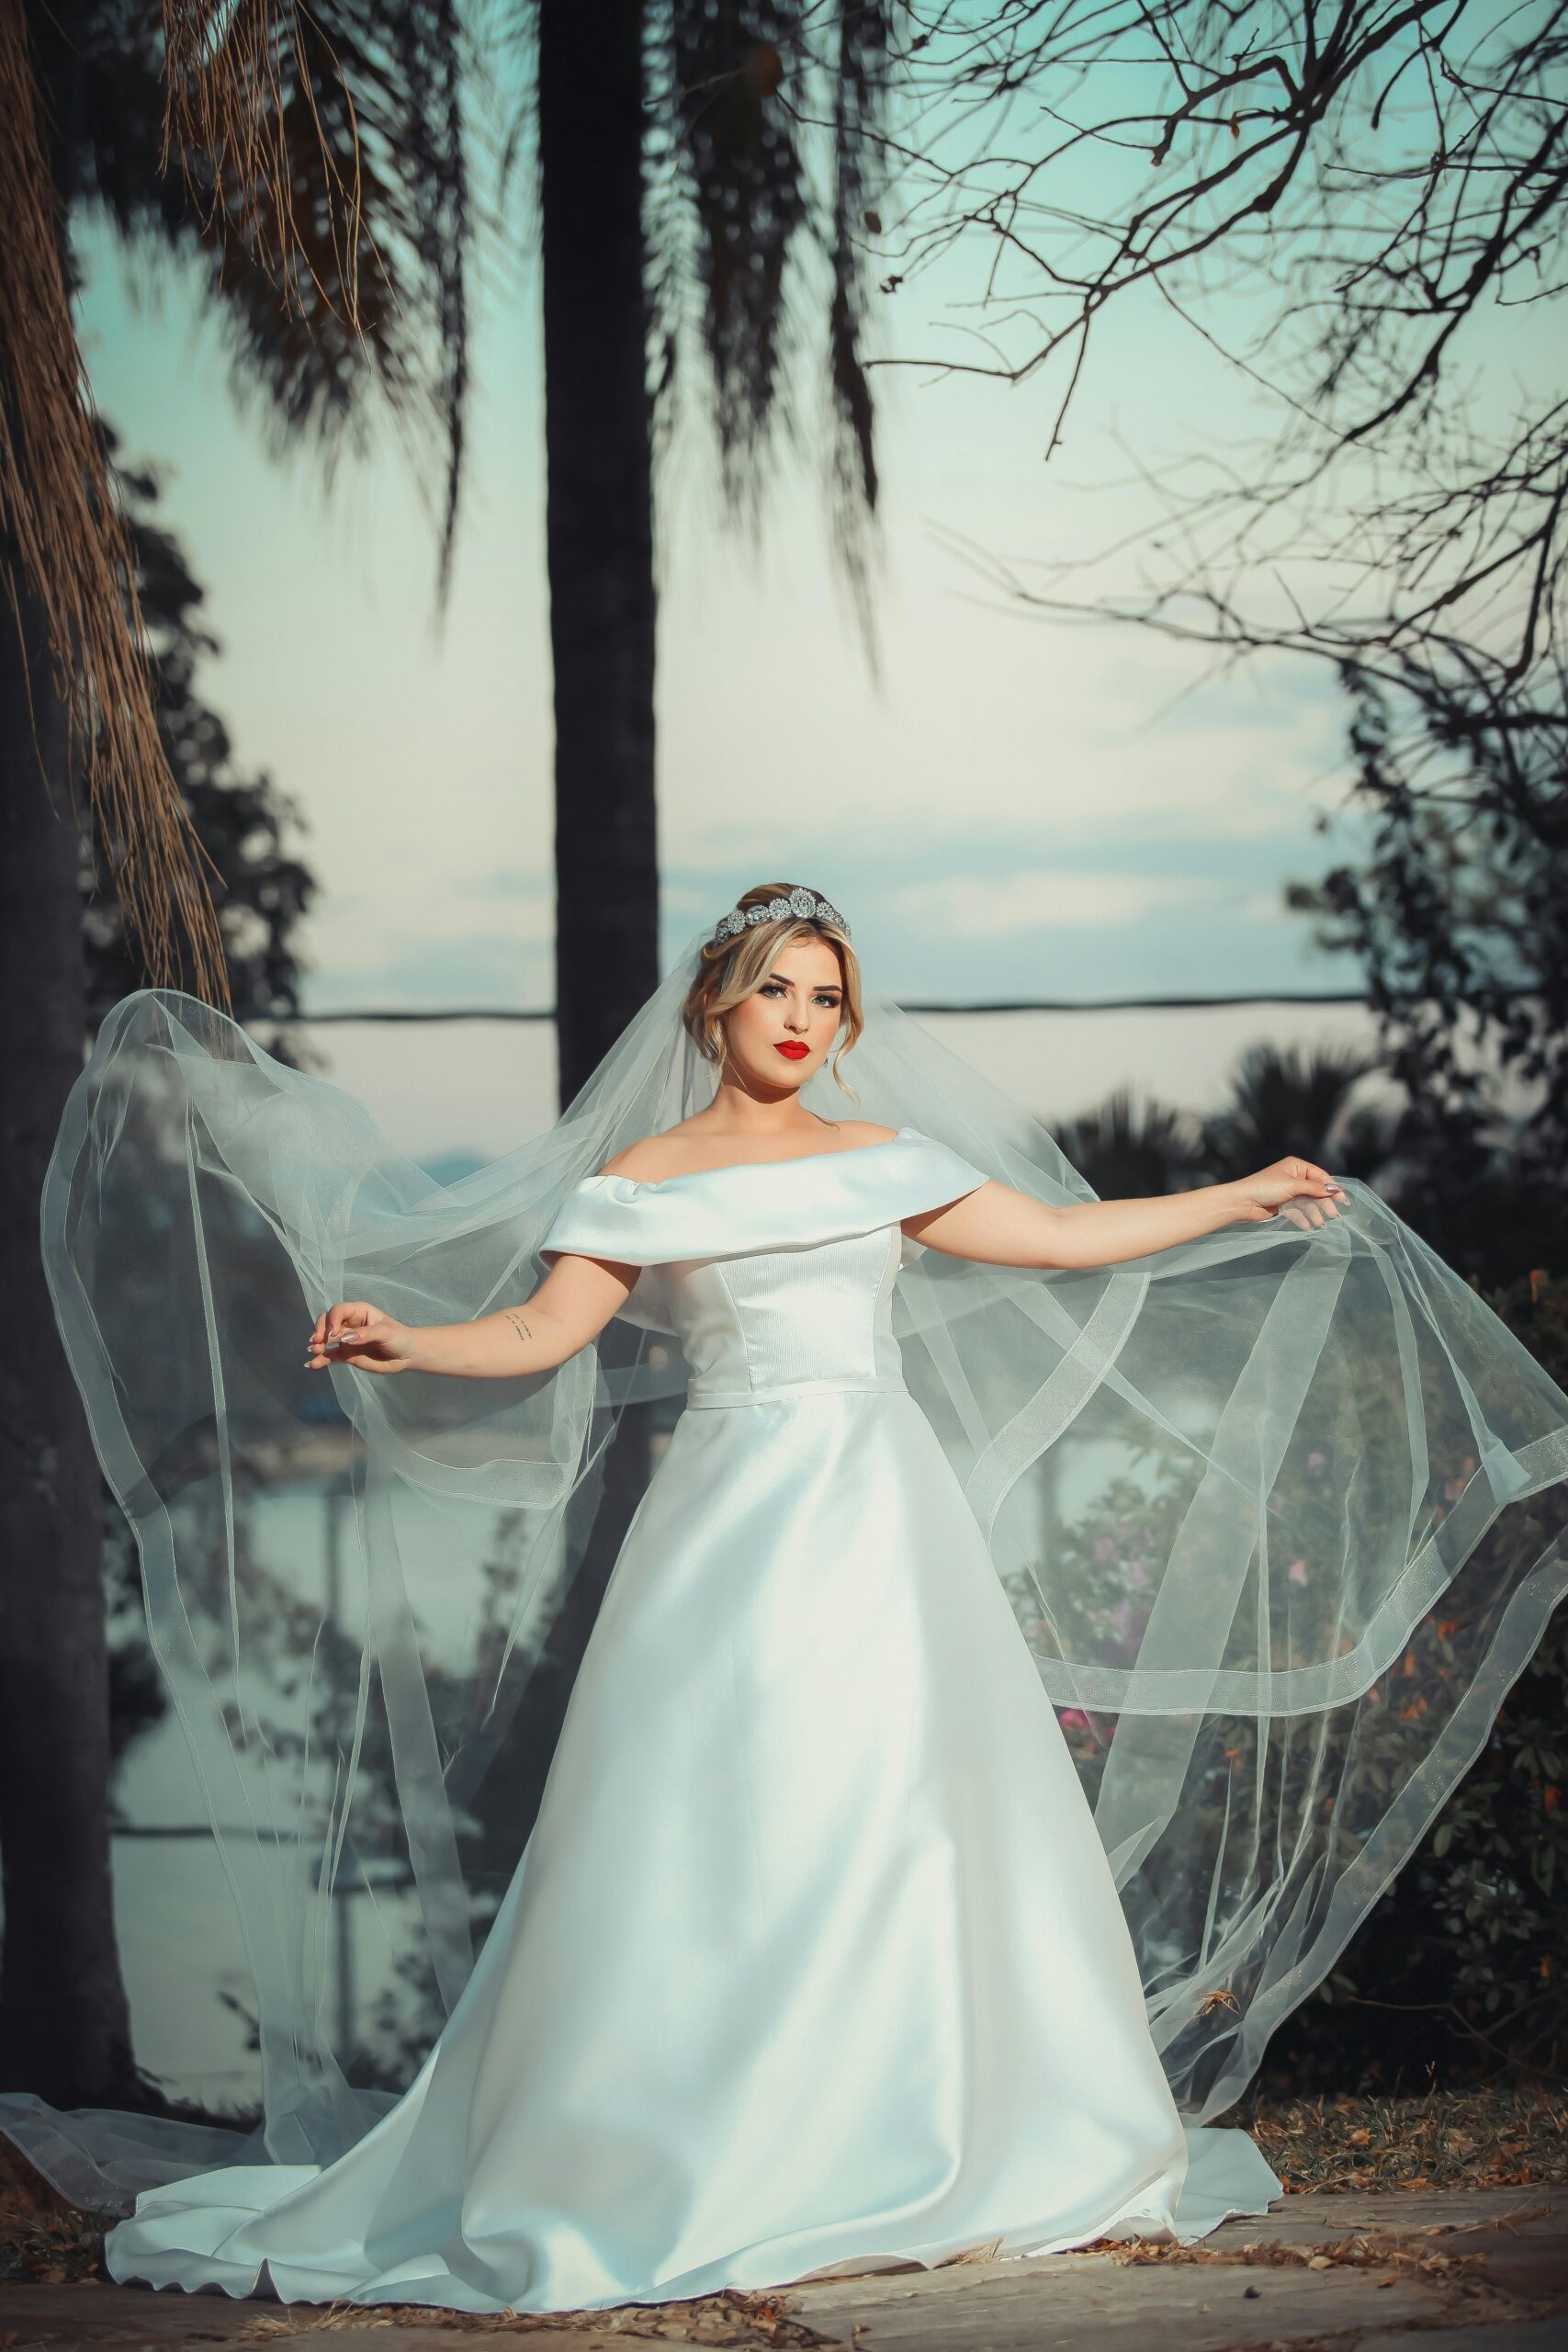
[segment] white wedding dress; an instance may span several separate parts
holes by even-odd
[[[405,2096],[332,2165],[228,2166],[145,2192],[107,2241],[115,2278],[307,2301],[411,2302],[471,2312],[584,2308],[777,2284],[838,2267],[1059,2249],[1105,2235],[1201,2236],[1232,2212],[1263,2212],[1282,2186],[1246,2132],[1183,2124],[1149,2033],[1134,1952],[1087,1798],[984,1541],[934,1431],[904,1384],[890,1308],[907,1216],[956,1199],[986,1179],[952,1149],[908,1128],[883,1144],[645,1183],[601,1174],[575,1185],[545,1245],[640,1265],[630,1317],[677,1332],[693,1376],[688,1402],[630,1526],[573,1692],[536,1828],[461,1998]]]

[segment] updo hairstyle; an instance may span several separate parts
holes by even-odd
[[[797,940],[818,938],[834,949],[840,969],[842,1040],[833,1055],[833,1078],[847,1094],[852,1095],[838,1067],[863,1029],[860,967],[847,935],[836,923],[791,914],[750,924],[729,938],[706,941],[700,950],[700,968],[682,1004],[683,1023],[706,1059],[722,1065],[724,1054],[722,1015],[754,992],[784,950]],[[739,912],[790,896],[804,886],[770,882],[750,888],[735,903]]]

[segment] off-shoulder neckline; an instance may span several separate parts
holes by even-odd
[[[613,1183],[638,1191],[667,1190],[671,1186],[739,1172],[796,1167],[837,1159],[846,1159],[886,1148],[913,1137],[916,1131],[907,1126],[898,1128],[892,1136],[879,1138],[872,1144],[824,1150],[764,1160],[723,1163],[709,1169],[679,1171],[664,1180],[638,1180],[604,1170],[580,1180],[582,1183],[596,1184]]]

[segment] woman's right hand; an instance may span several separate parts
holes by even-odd
[[[1348,1196],[1337,1181],[1314,1162],[1288,1155],[1249,1177],[1232,1182],[1225,1191],[1243,1204],[1239,1214],[1249,1222],[1269,1221],[1280,1216],[1306,1229],[1322,1227],[1326,1216],[1338,1216],[1340,1204],[1348,1204]]]
[[[369,1373],[389,1374],[407,1369],[415,1349],[417,1332],[364,1302],[339,1302],[318,1317],[312,1329],[305,1368],[321,1369],[333,1363],[348,1363]]]

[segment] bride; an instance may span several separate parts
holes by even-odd
[[[101,1454],[139,1534],[155,1643],[209,1789],[255,1975],[266,2120],[251,2138],[150,2119],[60,2115],[23,2095],[0,2101],[0,2124],[62,2181],[95,2177],[133,2208],[106,2243],[115,2278],[310,2301],[411,2302],[473,2312],[605,2307],[958,2254],[1048,2252],[1109,2236],[1195,2237],[1282,2190],[1246,2132],[1209,2127],[1254,2072],[1271,2028],[1314,1988],[1464,1767],[1562,1588],[1566,1398],[1468,1289],[1366,1188],[1288,1159],[1243,1181],[1142,1200],[1098,1201],[1038,1128],[864,987],[845,921],[814,890],[762,884],[695,944],[547,1138],[446,1189],[395,1156],[349,1097],[275,1062],[192,1000],[149,990],[116,1008],[72,1099],[45,1195],[45,1259]],[[258,1793],[245,1749],[264,1645],[233,1529],[250,1461],[310,1422],[323,1372],[351,1424],[364,1599],[357,1700],[310,1869],[218,1815]],[[446,2020],[403,2090],[356,2090],[322,2026],[322,1904],[359,1844],[374,1668],[426,1957]],[[530,1615],[614,1528],[617,1495],[627,1514],[534,1819],[475,1962],[460,1846],[485,1777],[526,1719]],[[115,1163],[140,1134],[138,1205],[199,1339],[174,1385],[135,1367]],[[452,1673],[450,1632],[489,1570],[498,1504],[525,1531],[509,1619],[467,1680]],[[257,1342],[255,1249],[282,1253],[316,1310],[299,1394]],[[639,1408],[663,1395],[683,1402],[654,1467]],[[829,1117],[850,1072],[883,1117]],[[267,1794],[318,1792],[319,1759]]]

